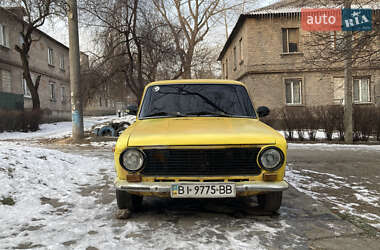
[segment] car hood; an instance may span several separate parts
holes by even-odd
[[[139,120],[132,126],[132,130],[129,134],[128,146],[147,146],[190,145],[221,145],[254,144],[276,144],[276,137],[282,136],[273,129],[256,119],[239,118],[209,117],[188,117],[184,118],[163,118]]]

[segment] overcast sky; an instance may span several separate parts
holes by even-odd
[[[68,36],[68,31],[66,21],[60,20],[48,21],[41,29],[43,31],[62,43],[68,46],[69,41]],[[86,52],[95,52],[93,32],[87,28],[80,27],[80,47],[81,51]],[[214,29],[210,30],[207,40],[214,45],[224,45],[226,38],[225,26],[219,23]],[[244,11],[247,12],[251,11],[254,9],[265,6],[272,3],[280,1],[278,0],[257,0],[255,4],[250,4],[245,7]],[[229,13],[228,21],[228,30],[229,35],[235,25],[240,13],[237,11]],[[238,1],[243,1],[241,0],[235,0]]]

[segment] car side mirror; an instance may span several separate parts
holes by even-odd
[[[127,107],[128,113],[128,114],[133,115],[137,115],[138,107],[135,105],[131,105]]]
[[[258,116],[260,117],[264,117],[268,115],[269,115],[270,111],[268,107],[264,106],[260,106],[257,110]]]

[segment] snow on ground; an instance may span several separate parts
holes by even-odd
[[[380,151],[380,145],[372,145],[352,144],[338,144],[318,143],[288,143],[289,148],[292,149],[302,148],[303,149],[317,149],[320,151],[330,151],[341,150],[341,149],[345,150],[349,149],[356,150],[354,149],[367,150],[371,150]]]
[[[114,175],[112,156],[108,158],[103,158],[100,153],[93,157],[89,157],[92,152],[86,152],[87,156],[79,155],[81,151],[71,154],[49,149],[27,146],[23,143],[0,141],[0,201],[6,198],[14,200],[15,205],[7,205],[0,203],[0,248],[17,248],[70,249],[85,249],[90,246],[102,249],[118,249],[122,246],[130,246],[134,249],[209,249],[225,248],[236,249],[265,249],[265,242],[271,242],[275,236],[290,227],[282,220],[274,226],[269,226],[264,223],[256,221],[252,222],[245,219],[232,219],[227,227],[220,227],[218,217],[201,219],[186,228],[169,220],[133,220],[122,221],[115,219],[116,203],[114,199],[112,182]]]
[[[323,130],[317,130],[315,137],[317,139],[324,139],[326,138],[325,133]],[[303,131],[303,138],[306,140],[310,139],[309,138],[309,134],[305,131]],[[294,130],[296,131],[293,131],[293,137],[294,139],[298,139],[299,137],[298,131]],[[339,138],[339,134],[337,133],[333,133],[332,138],[335,139]],[[285,136],[287,132],[285,131],[279,130],[278,132],[282,134],[285,138]]]
[[[59,138],[71,135],[72,131],[72,121],[66,122],[60,122],[44,124],[40,124],[40,130],[33,132],[6,132],[0,133],[0,140],[11,139],[21,139],[25,140],[26,139],[31,140],[29,139],[48,138]],[[84,126],[85,130],[89,129],[93,126],[97,124],[107,122],[117,118],[117,116],[102,116],[98,117],[84,117]]]
[[[364,181],[357,183],[350,183],[347,178],[327,173],[319,172],[305,169],[299,170],[294,169],[290,162],[288,165],[285,179],[299,191],[304,193],[316,200],[332,204],[332,208],[341,214],[349,214],[366,220],[372,226],[380,229],[380,214],[371,212],[366,212],[368,207],[376,208],[380,207],[380,193],[377,189],[369,189],[366,185],[377,184]],[[343,195],[338,191],[343,189],[348,190]],[[356,202],[350,202],[353,198]]]

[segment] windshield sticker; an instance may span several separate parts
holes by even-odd
[[[160,89],[160,87],[159,86],[155,86],[153,89],[154,92],[158,92]]]

